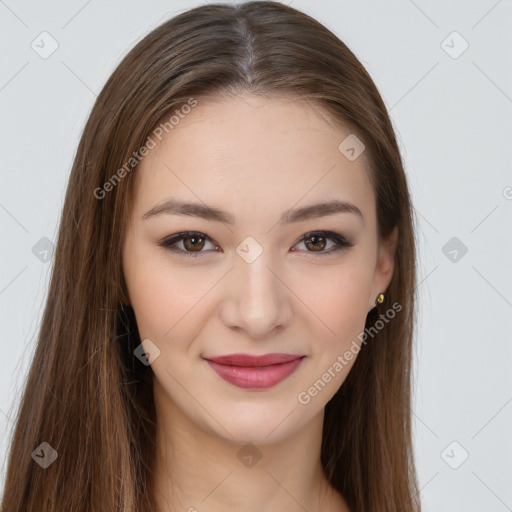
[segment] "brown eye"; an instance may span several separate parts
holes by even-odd
[[[309,237],[304,239],[305,244],[307,248],[313,251],[321,251],[325,248],[326,244],[326,238],[321,236],[313,235]]]
[[[352,247],[352,243],[348,241],[342,236],[336,233],[328,231],[318,231],[316,232],[311,232],[306,234],[300,239],[299,243],[303,243],[305,245],[307,253],[318,253],[315,255],[320,256],[326,255]]]
[[[205,243],[205,239],[195,235],[191,236],[189,236],[183,237],[184,245],[184,246],[187,251],[190,250],[194,252],[195,252],[195,250],[199,251],[203,248]]]
[[[194,257],[201,256],[208,251],[204,249],[206,243],[210,243],[214,249],[218,248],[213,244],[210,238],[202,233],[198,232],[185,232],[169,237],[158,244],[162,246],[167,250],[176,254],[185,256]],[[183,248],[177,247],[181,244]]]

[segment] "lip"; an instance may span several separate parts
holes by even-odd
[[[268,354],[261,356],[254,356],[246,354],[233,354],[231,355],[207,358],[205,359],[213,370],[222,378],[228,382],[238,387],[246,389],[267,389],[276,385],[292,374],[299,366],[305,356],[293,354]]]

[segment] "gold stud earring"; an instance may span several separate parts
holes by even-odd
[[[384,301],[384,297],[385,297],[383,293],[381,293],[377,296],[376,303],[377,304],[382,304]]]

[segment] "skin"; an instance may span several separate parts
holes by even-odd
[[[155,345],[161,352],[151,364],[154,375],[154,397],[157,416],[157,455],[154,487],[160,510],[207,511],[349,511],[343,496],[329,485],[321,469],[320,454],[324,407],[346,378],[356,356],[306,405],[297,400],[299,393],[307,390],[357,341],[378,294],[386,290],[393,273],[397,231],[386,241],[378,241],[375,196],[368,175],[366,154],[350,162],[337,148],[350,132],[330,123],[319,107],[296,98],[241,95],[198,100],[198,105],[141,161],[135,175],[135,196],[123,246],[123,270],[142,341],[150,352]],[[202,357],[241,353],[260,355],[274,352],[306,355],[298,369],[289,377],[268,390],[241,389],[221,379]],[[234,225],[187,216],[162,214],[142,220],[143,214],[171,197],[211,205],[235,215]],[[282,211],[333,199],[340,199],[358,206],[364,218],[345,212],[281,226],[278,222]],[[182,231],[197,231],[211,238],[199,245],[197,258],[174,254],[158,243]],[[332,231],[346,237],[354,246],[330,253],[333,241],[299,241],[304,234],[320,230]],[[250,235],[264,251],[249,264],[235,250]],[[236,454],[250,440],[249,454],[262,456],[256,464],[247,468]],[[193,253],[193,245],[181,239],[173,247]]]

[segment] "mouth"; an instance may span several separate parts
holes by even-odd
[[[305,356],[289,354],[269,354],[262,356],[254,356],[243,354],[232,354],[234,355],[206,358],[205,359],[212,369],[224,380],[240,388],[249,389],[267,389],[273,387],[287,378],[298,368]]]

